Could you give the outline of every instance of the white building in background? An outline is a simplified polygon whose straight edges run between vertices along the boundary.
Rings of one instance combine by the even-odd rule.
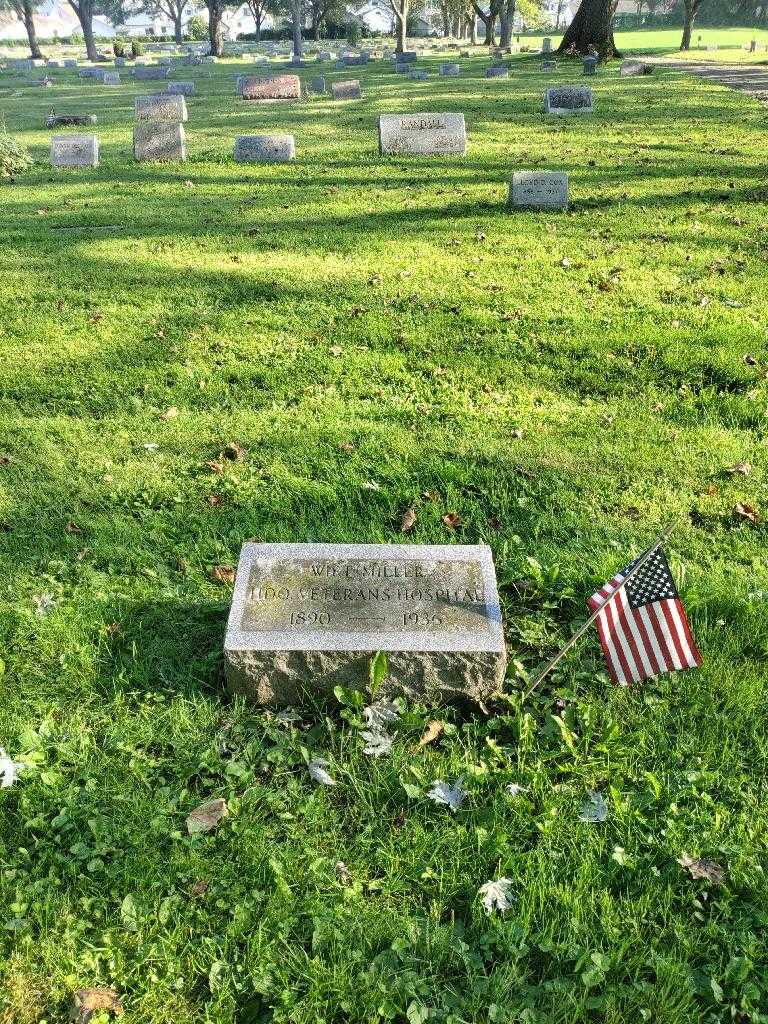
[[[40,39],[54,39],[67,38],[73,34],[81,31],[79,22],[71,6],[63,0],[45,0],[38,8],[34,17],[37,34]],[[27,36],[23,23],[11,12],[3,11],[0,15],[0,40],[26,42]],[[97,16],[93,18],[94,31],[97,36],[110,37],[116,36],[114,26],[107,18]]]

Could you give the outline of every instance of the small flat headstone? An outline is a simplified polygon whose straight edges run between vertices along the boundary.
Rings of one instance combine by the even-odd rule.
[[[542,45],[541,52],[545,54],[551,52],[552,48],[552,40],[549,36],[542,39]]]
[[[384,114],[379,117],[379,146],[381,155],[398,155],[402,154],[423,155],[466,155],[466,132],[465,119],[463,113],[416,113],[414,114]]]
[[[134,124],[133,137],[134,158],[138,161],[181,161],[186,160],[186,151],[184,127],[180,123],[140,121]]]
[[[118,68],[126,66],[126,58],[119,56],[114,58],[114,67]]]
[[[317,76],[309,80],[309,91],[315,94],[324,94],[326,91],[326,82],[325,77]]]
[[[162,80],[170,77],[170,67],[152,66],[136,66],[134,69],[134,75],[137,81],[152,80]]]
[[[301,98],[301,86],[299,77],[295,75],[279,75],[277,76],[243,76],[238,79],[238,90],[241,97],[247,100],[296,100]]]
[[[495,67],[490,67],[485,70],[485,78],[509,78],[509,71],[507,67],[499,66],[493,66]]]
[[[545,110],[548,114],[563,115],[592,113],[594,108],[592,88],[584,86],[558,86],[547,90],[545,94]]]
[[[360,55],[349,54],[345,54],[342,58],[343,64],[346,66],[361,66],[364,62]]]
[[[118,72],[105,72],[102,79],[102,84],[111,86],[120,85],[120,76]]]
[[[97,136],[93,135],[74,135],[56,136],[51,138],[50,161],[53,167],[63,168],[96,167],[99,162],[99,144]]]
[[[568,204],[568,174],[560,172],[538,171],[520,171],[514,173],[510,186],[509,197],[509,204],[515,207],[533,209],[566,209]]]
[[[328,51],[318,51],[317,58],[318,62],[327,62],[333,60],[333,54]]]
[[[332,83],[331,88],[332,96],[333,100],[361,99],[361,89],[359,80],[349,80],[340,82]]]
[[[446,77],[458,77],[460,74],[460,65],[453,63],[443,63],[440,67],[440,75]]]
[[[599,57],[588,56],[583,59],[583,71],[585,75],[596,75],[599,62]]]
[[[253,135],[251,136],[236,136],[234,147],[234,159],[238,162],[287,162],[295,158],[295,140],[293,135]]]
[[[186,123],[188,115],[184,95],[171,95],[167,94],[160,94],[135,97],[134,102],[135,120],[151,122]]]
[[[620,67],[620,75],[623,77],[648,75],[653,73],[654,67],[652,63],[645,63],[635,60],[625,60]]]
[[[70,69],[78,67],[78,61],[74,59],[65,59],[63,63],[65,68],[69,68]]]
[[[495,573],[490,548],[477,545],[422,546],[418,545],[268,544],[247,543],[241,551],[224,648],[228,687],[259,703],[274,706],[300,703],[305,695],[331,692],[336,685],[367,691],[371,657],[378,652],[386,653],[388,671],[378,691],[382,697],[402,693],[435,705],[464,697],[483,702],[503,687],[506,659]]]
[[[394,69],[397,74],[409,74],[411,69],[410,64],[398,62],[394,64]]]
[[[166,88],[166,93],[169,95],[190,96],[195,95],[196,89],[196,83],[193,81],[177,81],[173,82],[169,82]]]
[[[403,51],[399,54],[396,54],[397,61],[400,63],[411,63],[416,61],[418,57],[417,51]]]
[[[548,60],[544,60],[541,62],[540,69],[546,72],[553,71],[557,71],[557,61],[550,59]]]
[[[419,68],[415,68],[410,71],[409,76],[410,79],[416,81],[423,81],[428,80],[428,73],[425,69]]]
[[[57,115],[52,111],[46,118],[44,123],[45,127],[49,129],[59,127],[86,126],[94,125],[98,122],[96,115],[84,114],[75,114]]]

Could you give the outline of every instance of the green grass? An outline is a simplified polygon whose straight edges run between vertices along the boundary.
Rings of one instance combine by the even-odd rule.
[[[724,63],[768,63],[768,54],[764,48],[768,45],[768,30],[746,27],[719,27],[694,25],[691,50],[684,52],[679,51],[683,26],[664,28],[646,28],[635,30],[620,30],[615,33],[616,45],[623,55],[648,54],[673,56],[678,59]],[[541,31],[522,35],[520,39],[522,45],[538,48],[546,33]],[[555,47],[563,36],[556,32],[549,32]],[[756,41],[761,49],[750,54],[748,48],[752,40]],[[711,52],[707,50],[707,46],[716,44],[719,50]]]
[[[768,508],[766,110],[737,93],[669,72],[621,81],[614,67],[594,80],[595,116],[550,121],[539,111],[546,82],[535,61],[515,58],[510,81],[484,81],[478,57],[456,78],[409,83],[380,64],[348,72],[364,81],[362,102],[253,106],[234,97],[233,62],[178,74],[199,81],[188,124],[190,160],[184,165],[135,165],[130,156],[132,97],[154,83],[107,88],[57,72],[54,89],[32,90],[11,75],[0,78],[0,112],[40,163],[2,191],[0,425],[0,567],[1,745],[32,765],[17,786],[0,792],[0,1022],[65,1022],[75,989],[110,984],[122,994],[130,1022],[320,1024],[324,1022],[704,1022],[766,1021],[766,663],[768,656],[766,527],[733,520],[736,502]],[[358,709],[332,701],[305,710],[302,727],[287,727],[225,696],[221,651],[229,588],[211,580],[211,566],[235,563],[244,539],[398,542],[401,513],[411,505],[418,514],[413,543],[489,542],[497,560],[509,647],[511,696],[487,718],[469,709],[445,711],[446,736],[419,754],[412,749],[433,710],[407,708],[390,759],[362,755]],[[593,634],[523,708],[514,693],[584,616],[585,597],[679,515],[669,552],[706,664],[626,692],[609,686]],[[377,114],[390,111],[463,110],[470,142],[466,159],[381,159],[375,152]],[[50,106],[98,113],[103,165],[91,172],[53,172],[41,119]],[[567,214],[508,213],[503,202],[512,170],[534,166],[569,171],[573,206]],[[298,157],[292,166],[236,166],[230,157],[234,134],[265,129],[296,133]],[[225,796],[232,813],[211,835],[187,837],[183,819],[199,802]],[[513,879],[514,907],[504,918],[484,915],[476,890],[499,875]],[[455,815],[423,797],[432,781],[465,775],[469,798]],[[726,866],[725,886],[696,882],[675,862],[683,850]],[[586,788],[599,788],[611,802],[605,825],[577,821]],[[315,788],[304,767],[306,755],[327,757],[337,788]],[[234,440],[247,454],[214,476],[205,465]],[[453,534],[440,521],[450,510],[464,521]],[[724,471],[741,460],[753,465],[747,478]],[[333,868],[342,859],[353,877],[345,886]],[[514,801],[503,790],[509,781],[528,790]],[[40,594],[56,606],[37,615]]]

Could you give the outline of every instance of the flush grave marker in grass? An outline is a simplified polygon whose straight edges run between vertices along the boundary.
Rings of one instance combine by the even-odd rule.
[[[384,688],[439,703],[457,695],[483,701],[502,688],[506,659],[495,573],[490,549],[481,545],[247,544],[242,548],[225,641],[225,661],[229,686],[262,704],[281,705],[299,702],[305,692],[330,692],[336,684],[360,690],[367,687],[370,657],[380,650],[387,653],[388,675]]]

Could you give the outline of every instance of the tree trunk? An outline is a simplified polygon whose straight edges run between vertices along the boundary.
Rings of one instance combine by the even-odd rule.
[[[471,29],[470,41],[473,46],[476,46],[478,43],[477,19],[473,14],[471,21],[470,29]]]
[[[22,19],[27,33],[32,59],[42,59],[42,54],[37,41],[36,30],[34,23],[34,8],[31,0],[24,0],[23,5],[23,14]]]
[[[485,23],[485,37],[484,44],[490,47],[495,45],[495,31],[496,15],[494,14],[489,17]]]
[[[174,36],[176,44],[181,44],[183,41],[182,11],[177,7],[174,16]]]
[[[400,54],[404,52],[406,48],[406,34],[408,13],[409,5],[408,0],[398,0],[399,9],[395,9],[396,19],[396,39],[395,52]]]
[[[92,21],[92,11],[90,5],[87,6],[83,4],[79,8],[78,16],[83,32],[85,46],[88,60],[95,61],[98,55],[94,37]]]
[[[516,0],[505,0],[500,17],[500,47],[505,49],[511,46],[514,19],[516,8]]]
[[[209,16],[209,31],[210,49],[211,55],[218,57],[222,57],[224,53],[222,17],[223,9],[218,0],[209,0],[208,4]]]
[[[292,0],[291,4],[293,47],[293,54],[295,59],[300,59],[302,55],[301,9],[300,0]]]
[[[680,50],[685,51],[690,50],[693,25],[697,10],[693,3],[689,2],[684,2],[684,24]]]
[[[575,16],[565,33],[557,52],[563,54],[573,45],[579,53],[586,54],[590,46],[594,47],[602,60],[605,60],[620,56],[615,45],[613,33],[613,16],[615,12],[615,3],[610,0],[583,0]]]

